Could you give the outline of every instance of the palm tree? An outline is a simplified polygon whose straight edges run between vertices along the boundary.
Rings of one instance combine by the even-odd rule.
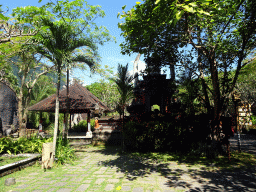
[[[118,88],[118,92],[120,93],[120,98],[117,107],[120,109],[121,107],[121,110],[119,110],[118,111],[121,117],[122,114],[122,133],[123,133],[124,125],[124,112],[125,108],[134,97],[133,91],[133,87],[132,82],[135,78],[132,74],[131,77],[128,73],[128,62],[126,66],[125,66],[118,64],[118,71],[117,78],[109,78],[115,82]],[[123,135],[122,148],[124,151],[124,135]]]
[[[95,63],[93,57],[95,55],[97,48],[93,41],[88,38],[81,37],[81,33],[77,33],[72,26],[60,21],[54,22],[49,19],[42,18],[42,22],[43,26],[47,27],[47,30],[41,31],[36,35],[34,39],[38,44],[34,45],[38,53],[50,60],[54,65],[56,67],[58,76],[57,85],[56,101],[55,118],[55,122],[53,144],[53,152],[54,150],[53,160],[55,156],[56,142],[58,129],[59,125],[58,126],[59,116],[59,96],[61,76],[61,71],[67,67],[72,63],[73,67],[75,66],[74,62],[84,63],[88,65],[93,73],[94,71]],[[74,53],[76,49],[85,46],[92,50],[90,55],[77,54],[75,55]]]

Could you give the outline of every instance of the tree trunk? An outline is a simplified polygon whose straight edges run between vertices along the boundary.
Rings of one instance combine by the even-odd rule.
[[[22,98],[22,92],[21,92],[18,97],[18,110],[19,126],[19,137],[25,137],[26,135],[26,125],[23,121],[23,113],[22,115],[23,111]]]
[[[217,154],[218,154],[220,143],[220,132],[219,128],[220,116],[220,91],[219,87],[218,74],[216,62],[214,59],[211,59],[210,62],[210,67],[212,80],[213,90],[214,108],[214,113],[213,120],[211,125],[212,131],[212,150]]]
[[[125,151],[124,137],[124,104],[122,107],[123,118],[122,119],[122,150]]]
[[[61,63],[59,62],[57,63],[58,69],[58,78],[57,85],[56,100],[55,117],[54,135],[53,140],[53,157],[52,155],[53,160],[55,159],[56,149],[57,136],[59,125],[59,97],[60,85],[61,75],[61,71],[60,66],[61,68]]]
[[[205,98],[205,106],[207,109],[207,113],[210,114],[211,114],[211,108],[208,95],[207,90],[206,84],[204,78],[203,68],[202,63],[202,52],[200,48],[198,48],[198,62],[200,75],[199,78],[201,79],[202,87]],[[198,32],[197,34],[199,46],[202,42],[201,43],[200,33],[200,29],[198,26]]]
[[[69,96],[69,70],[67,70],[67,99],[66,106],[67,104],[66,108],[67,106],[67,111],[66,111],[64,119],[65,119],[65,126],[63,128],[63,134],[64,142],[67,143],[67,139],[68,123],[68,115],[70,110],[68,109],[70,109]]]

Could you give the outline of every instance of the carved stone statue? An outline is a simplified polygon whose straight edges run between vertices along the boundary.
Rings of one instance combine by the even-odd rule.
[[[16,95],[11,88],[7,85],[1,82],[0,83],[0,116],[1,120],[0,131],[4,135],[8,135],[17,131],[19,127],[17,111],[17,106],[18,102],[16,96]],[[12,130],[11,125],[13,125],[13,129]]]

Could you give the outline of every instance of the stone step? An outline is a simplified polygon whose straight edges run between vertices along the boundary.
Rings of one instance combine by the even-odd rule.
[[[98,124],[103,126],[110,125],[108,123],[100,123]]]
[[[116,125],[118,123],[98,123],[101,125]]]
[[[114,127],[111,126],[105,125],[107,126],[102,126],[103,129],[110,129]]]

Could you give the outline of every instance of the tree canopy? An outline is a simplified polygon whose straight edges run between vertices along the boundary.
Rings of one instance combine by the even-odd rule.
[[[101,26],[99,27],[93,22],[98,16],[103,17],[105,16],[104,11],[100,9],[100,6],[95,6],[89,5],[83,0],[75,0],[71,2],[67,0],[61,1],[56,0],[56,3],[51,2],[41,7],[29,6],[23,8],[19,7],[13,10],[13,14],[19,22],[27,24],[37,31],[38,31],[25,46],[33,48],[39,54],[48,59],[54,66],[58,74],[56,98],[55,123],[53,145],[54,151],[55,153],[57,135],[59,123],[58,121],[59,115],[59,95],[61,76],[61,70],[73,67],[78,67],[81,69],[85,69],[85,65],[88,65],[92,72],[94,73],[99,66],[99,55],[97,51],[97,44],[103,45],[106,42],[113,39],[106,28]],[[53,158],[54,158],[55,154],[54,152]]]
[[[252,0],[227,0],[223,1],[215,0],[180,1],[176,0],[145,0],[144,3],[137,3],[134,8],[122,14],[120,18],[125,17],[125,22],[118,25],[123,32],[122,34],[125,39],[125,44],[120,45],[124,54],[128,54],[133,51],[134,52],[146,53],[148,50],[157,54],[155,55],[162,57],[158,50],[165,49],[171,51],[176,57],[183,68],[187,68],[187,63],[182,63],[183,57],[187,61],[194,64],[192,70],[199,76],[202,86],[204,96],[203,101],[208,113],[213,115],[212,128],[212,138],[216,138],[220,141],[219,128],[219,123],[220,115],[224,109],[224,104],[227,102],[235,87],[240,70],[248,63],[242,63],[250,54],[255,49],[256,27],[255,23],[256,17],[256,3]],[[206,84],[204,77],[206,73],[210,74],[211,79],[212,89]],[[234,78],[231,78],[231,70],[234,65],[236,70]],[[209,98],[209,94],[212,94],[213,102],[213,111]],[[161,47],[158,43],[162,41],[166,43]],[[219,76],[219,71],[223,72],[223,76]],[[167,34],[167,38],[162,34]],[[159,63],[154,64],[159,66]],[[188,50],[188,54],[185,50]]]

